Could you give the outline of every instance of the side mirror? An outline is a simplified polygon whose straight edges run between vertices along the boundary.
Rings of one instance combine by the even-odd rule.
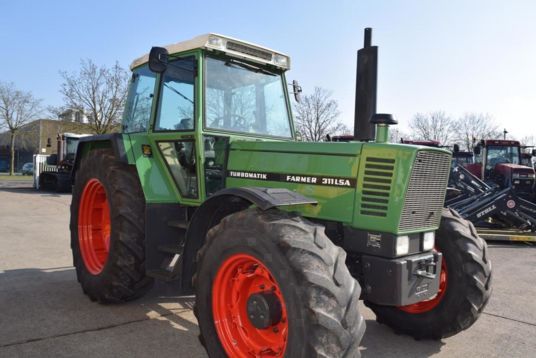
[[[303,137],[300,131],[295,131],[295,135],[296,141],[301,141],[299,142],[303,141]]]
[[[532,156],[536,156],[536,149],[533,149],[532,152]]]
[[[167,49],[160,47],[152,47],[149,56],[149,66],[150,70],[156,73],[163,73],[167,69],[168,59],[168,53]]]
[[[459,150],[459,146],[458,144],[454,144],[453,148],[453,152],[456,153],[457,153],[461,150]]]
[[[302,88],[296,80],[293,80],[292,83],[293,88],[293,92],[296,102],[301,103],[301,98]]]
[[[478,145],[474,147],[474,154],[476,155],[480,155],[481,153],[481,147],[482,146]]]

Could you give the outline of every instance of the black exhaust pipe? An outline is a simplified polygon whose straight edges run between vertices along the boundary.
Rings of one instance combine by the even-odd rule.
[[[356,96],[355,107],[354,140],[369,141],[374,140],[375,136],[375,126],[370,121],[371,117],[376,113],[377,85],[378,46],[371,46],[372,28],[365,28],[364,33],[364,47],[357,52]]]

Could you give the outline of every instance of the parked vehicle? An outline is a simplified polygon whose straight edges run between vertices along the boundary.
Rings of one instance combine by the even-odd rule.
[[[33,175],[34,167],[33,163],[29,162],[23,165],[21,171],[23,176],[24,175]]]
[[[58,136],[57,145],[57,154],[52,154],[47,158],[46,165],[42,168],[38,168],[38,172],[39,190],[43,190],[61,192],[70,192],[72,187],[71,173],[80,138],[90,136],[87,134],[83,134],[65,133]]]

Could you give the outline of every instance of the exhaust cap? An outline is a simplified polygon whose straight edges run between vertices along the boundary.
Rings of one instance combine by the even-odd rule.
[[[370,121],[372,124],[376,124],[395,125],[399,123],[394,119],[394,118],[392,114],[381,113],[377,113],[377,114],[372,115]]]

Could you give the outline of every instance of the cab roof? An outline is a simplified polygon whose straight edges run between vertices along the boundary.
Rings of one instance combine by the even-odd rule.
[[[227,36],[214,33],[207,33],[193,38],[189,40],[176,43],[164,46],[170,54],[178,53],[196,49],[203,49],[211,51],[222,51],[236,57],[244,58],[255,62],[272,65],[286,70],[290,69],[290,60],[288,56],[280,52],[275,51],[271,49]],[[148,53],[132,61],[130,68],[131,70],[148,62],[149,56]],[[282,57],[286,58],[286,66],[276,61]]]

